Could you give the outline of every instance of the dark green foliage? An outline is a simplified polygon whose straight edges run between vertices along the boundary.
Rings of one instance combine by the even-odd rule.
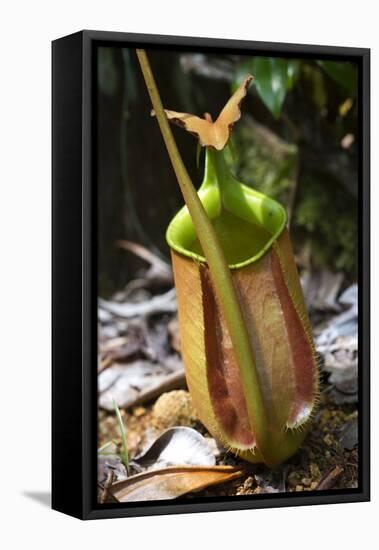
[[[318,61],[318,63],[330,77],[334,79],[337,83],[346,89],[350,95],[355,96],[357,92],[357,73],[356,66],[350,63],[344,62],[346,63],[331,61]]]
[[[288,60],[284,58],[254,57],[240,66],[233,87],[236,88],[246,73],[250,73],[254,75],[254,83],[257,89],[259,95],[266,106],[276,118],[280,117],[282,106],[288,91],[292,89],[295,83],[299,73],[300,63],[298,60]]]
[[[311,262],[317,266],[345,272],[350,277],[356,277],[357,259],[357,177],[355,136],[357,123],[357,111],[355,99],[357,92],[357,66],[347,62],[300,60],[289,60],[278,58],[255,57],[239,64],[232,90],[248,71],[255,76],[254,104],[251,111],[260,122],[245,113],[241,123],[236,127],[233,136],[238,154],[238,162],[234,164],[234,169],[241,180],[282,202],[287,208],[291,217],[291,234],[298,252],[304,247],[310,250]],[[257,105],[259,97],[272,116],[263,115]],[[344,150],[342,139],[346,136],[352,136],[352,144]]]
[[[249,117],[245,117],[235,129],[232,137],[238,154],[234,162],[231,156],[227,155],[228,161],[241,181],[278,200],[284,205],[288,205],[289,191],[293,185],[298,155],[297,147],[287,143]]]
[[[300,187],[297,205],[293,222],[293,230],[311,245],[313,263],[318,267],[326,266],[337,271],[343,270],[352,277],[356,277],[357,249],[357,222],[356,201],[333,181],[322,181],[305,174]]]
[[[291,237],[299,258],[306,249],[312,262],[333,270],[343,270],[350,278],[356,275],[356,246],[358,185],[357,154],[357,67],[352,63],[320,60],[179,53],[151,51],[151,59],[166,108],[202,115],[209,111],[215,120],[230,94],[248,73],[254,74],[254,82],[243,105],[241,120],[234,127],[232,137],[235,147],[227,149],[228,160],[239,179],[277,199],[286,207],[291,219]],[[100,294],[105,296],[120,288],[140,269],[146,266],[141,260],[118,249],[115,242],[125,238],[142,244],[157,253],[170,256],[164,237],[168,221],[183,204],[156,123],[150,116],[151,105],[134,54],[131,50],[100,48],[98,63],[98,188],[99,282]],[[197,168],[196,142],[193,137],[179,128],[174,128],[175,138],[193,181],[201,182],[204,155],[200,154]]]
[[[235,164],[228,154],[228,160],[238,178],[258,190],[280,201],[289,211],[293,188],[297,185],[297,192],[291,227],[291,233],[298,251],[305,246],[310,248],[313,265],[326,268],[338,271],[342,270],[352,277],[356,277],[357,215],[355,198],[338,183],[326,174],[322,178],[303,167],[299,172],[299,154],[297,146],[286,143],[273,134],[269,134],[258,124],[249,119],[235,129],[234,138],[239,155]]]

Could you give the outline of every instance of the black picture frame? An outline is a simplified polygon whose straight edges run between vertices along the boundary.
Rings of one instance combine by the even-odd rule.
[[[52,391],[52,508],[81,519],[87,519],[292,506],[365,501],[370,499],[370,194],[370,49],[277,43],[93,31],[82,31],[52,42],[52,71],[53,121],[52,128],[53,232]],[[96,278],[96,181],[94,132],[96,121],[94,105],[94,52],[96,47],[104,44],[131,47],[185,48],[191,50],[256,52],[271,55],[287,55],[356,61],[359,69],[360,134],[359,147],[359,441],[359,488],[315,492],[259,495],[259,498],[235,497],[216,500],[200,499],[118,505],[97,505],[96,496],[97,383],[96,377],[97,307]]]

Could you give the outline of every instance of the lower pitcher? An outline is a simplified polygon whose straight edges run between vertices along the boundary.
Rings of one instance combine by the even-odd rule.
[[[317,357],[312,338],[310,325],[286,224],[287,219],[285,210],[279,203],[237,181],[230,172],[224,160],[223,153],[207,148],[204,180],[198,193],[204,207],[214,226],[225,253],[248,331],[270,429],[276,436],[274,453],[277,464],[284,461],[296,451],[302,441],[318,395],[318,376]],[[210,433],[232,452],[252,462],[262,461],[248,417],[245,397],[239,371],[222,311],[217,302],[206,262],[187,208],[185,206],[172,220],[167,231],[167,239],[170,246],[177,294],[182,353],[188,386],[199,417]]]

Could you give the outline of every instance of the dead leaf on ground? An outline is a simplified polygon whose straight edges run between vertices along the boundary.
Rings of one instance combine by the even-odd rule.
[[[126,319],[141,316],[147,316],[158,313],[171,313],[177,311],[176,293],[175,288],[173,288],[163,294],[151,297],[148,299],[135,303],[128,302],[124,303],[120,303],[112,301],[108,301],[101,298],[98,299],[100,309],[104,310],[117,316]]]
[[[169,361],[167,358],[166,365],[155,364],[150,361],[143,360],[139,360],[126,364],[118,364],[116,363],[101,371],[98,377],[99,406],[109,411],[113,411],[113,398],[120,408],[127,408],[145,402],[158,396],[163,392],[183,387],[185,386],[185,377],[182,363],[179,361]]]
[[[111,442],[98,451],[98,482],[104,485],[108,477],[110,472],[113,472],[116,480],[120,481],[127,478],[127,472],[125,467],[118,453],[119,452],[117,447],[118,446]]]
[[[99,370],[100,372],[114,363],[127,362],[137,359],[144,359],[170,366],[178,358],[177,354],[172,352],[172,348],[169,341],[168,320],[164,318],[154,319],[147,320],[143,316],[129,321],[126,333],[122,336],[107,338],[104,334],[104,328],[110,328],[111,324],[106,327],[100,326],[99,333],[102,337],[99,340]]]
[[[245,471],[238,468],[227,466],[210,466],[206,467],[190,466],[175,466],[146,472],[130,477],[123,481],[115,483],[110,489],[111,495],[120,502],[137,502],[142,501],[174,499],[185,494],[201,490],[213,485],[224,483],[243,476]]]
[[[200,433],[193,429],[188,427],[174,427],[166,430],[140,455],[133,459],[143,468],[160,468],[180,464],[196,466],[212,466],[216,464],[215,456],[211,448],[206,439]]]
[[[358,398],[358,286],[354,283],[340,295],[338,299],[342,312],[331,317],[325,322],[315,328],[314,335],[316,349],[324,358],[323,369],[330,374],[328,382],[332,387],[332,395],[337,403],[355,403]]]
[[[105,343],[100,344],[99,371],[100,371],[115,362],[127,362],[138,357],[142,352],[143,348],[143,344],[140,339],[127,337],[117,337],[105,341]]]

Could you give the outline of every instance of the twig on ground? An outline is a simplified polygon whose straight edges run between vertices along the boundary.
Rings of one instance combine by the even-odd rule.
[[[344,470],[341,466],[337,465],[336,466],[326,472],[327,473],[323,476],[318,484],[315,489],[318,490],[327,490],[333,487],[338,477],[342,474]]]

